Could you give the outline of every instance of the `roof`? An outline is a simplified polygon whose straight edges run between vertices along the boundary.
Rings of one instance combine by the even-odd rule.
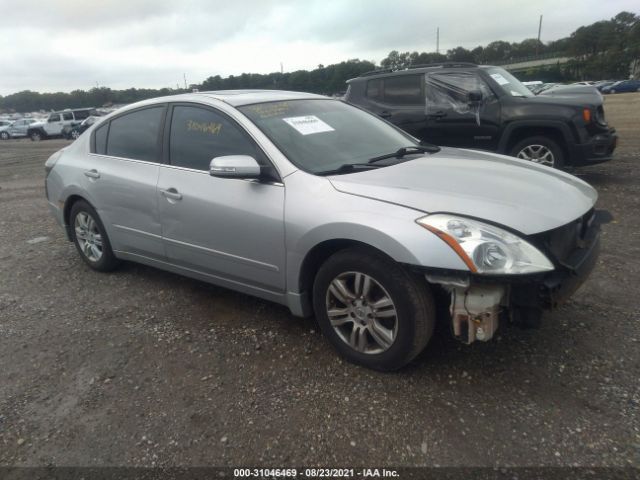
[[[198,96],[206,96],[214,98],[236,107],[251,104],[278,101],[310,99],[326,99],[330,97],[310,93],[276,90],[221,90],[216,91],[199,92],[192,94]]]
[[[480,69],[493,68],[493,65],[479,65],[462,62],[447,62],[443,63],[438,63],[412,66],[408,68],[399,70],[387,69],[366,72],[357,77],[347,80],[346,84],[356,81],[369,80],[379,78],[383,78],[391,76],[413,75],[431,72],[435,70],[441,70]]]

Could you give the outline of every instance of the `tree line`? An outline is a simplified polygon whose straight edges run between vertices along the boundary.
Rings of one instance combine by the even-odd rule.
[[[240,89],[244,88],[293,90],[324,94],[344,92],[346,80],[377,68],[403,69],[412,65],[442,62],[471,62],[479,64],[504,64],[515,60],[542,55],[564,56],[573,58],[567,64],[535,69],[517,74],[523,80],[565,81],[588,79],[622,79],[628,77],[630,63],[640,58],[640,16],[630,12],[622,12],[609,20],[600,21],[579,28],[567,37],[545,43],[540,42],[536,39],[526,39],[520,42],[494,41],[485,46],[479,46],[470,50],[462,47],[452,48],[445,53],[427,52],[404,52],[392,51],[377,65],[371,61],[354,59],[327,66],[321,65],[314,69],[282,73],[278,72],[266,74],[244,73],[237,76],[231,75],[224,78],[219,75],[209,77],[200,84],[194,84],[189,87],[205,90]],[[107,87],[99,87],[88,90],[75,90],[71,92],[44,93],[24,91],[0,97],[0,111],[13,111],[22,112],[132,103],[144,99],[190,91],[183,89],[138,89],[114,90]]]

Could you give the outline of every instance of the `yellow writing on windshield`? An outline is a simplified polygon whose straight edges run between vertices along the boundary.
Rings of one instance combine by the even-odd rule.
[[[188,119],[187,126],[188,131],[195,131],[203,133],[208,133],[213,135],[217,135],[221,132],[222,128],[222,123],[216,123],[196,122]]]

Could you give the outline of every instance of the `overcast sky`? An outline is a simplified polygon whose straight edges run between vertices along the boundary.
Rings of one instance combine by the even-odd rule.
[[[74,89],[89,89],[97,85],[118,89],[133,87],[172,87],[183,84],[183,73],[189,83],[198,83],[213,75],[229,76],[247,72],[267,73],[279,70],[281,61],[285,71],[309,69],[353,58],[367,59],[378,63],[391,51],[436,51],[436,28],[440,27],[440,51],[460,45],[469,49],[496,40],[519,41],[537,36],[539,14],[543,14],[542,41],[548,41],[567,36],[579,26],[610,18],[622,10],[640,13],[639,0],[485,0],[481,1],[375,0],[104,0],[50,0],[32,1],[0,0],[0,96],[27,89],[41,91],[70,91]]]

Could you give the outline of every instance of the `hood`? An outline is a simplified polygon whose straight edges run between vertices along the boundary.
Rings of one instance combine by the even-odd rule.
[[[439,153],[425,156],[387,167],[348,174],[327,177],[338,191],[404,206],[427,213],[444,212],[483,219],[512,228],[526,235],[542,232],[564,225],[578,218],[592,208],[597,199],[597,192],[586,183],[573,176],[553,169],[510,157],[477,151],[443,148]]]
[[[581,108],[590,105],[596,107],[603,104],[602,95],[594,88],[588,87],[578,91],[571,89],[560,89],[542,92],[535,96],[526,98],[527,101],[538,105],[561,106],[568,106]]]

